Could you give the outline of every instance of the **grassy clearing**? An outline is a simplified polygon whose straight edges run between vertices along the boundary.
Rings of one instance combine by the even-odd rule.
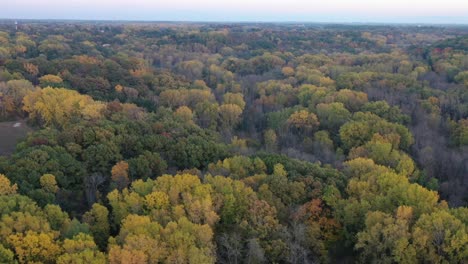
[[[15,149],[17,142],[27,136],[28,131],[29,132],[33,130],[26,124],[25,120],[18,120],[15,121],[0,122],[0,155],[8,155],[12,154]]]

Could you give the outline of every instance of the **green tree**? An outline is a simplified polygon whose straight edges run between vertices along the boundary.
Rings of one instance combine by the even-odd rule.
[[[328,130],[334,131],[338,131],[338,129],[350,119],[351,113],[345,108],[343,104],[338,102],[336,102],[327,104],[321,103],[316,106],[317,111],[317,115],[321,122],[321,126]]]
[[[87,223],[94,238],[94,240],[101,250],[106,249],[108,239],[110,234],[109,217],[109,213],[107,208],[99,204],[95,203],[92,207],[90,211],[86,212],[83,216],[83,222]]]

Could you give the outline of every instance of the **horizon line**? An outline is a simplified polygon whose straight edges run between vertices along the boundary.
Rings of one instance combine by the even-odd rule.
[[[199,23],[226,24],[247,24],[251,23],[268,24],[323,24],[330,25],[337,24],[348,25],[352,24],[357,25],[417,25],[439,25],[446,26],[451,25],[464,26],[468,26],[468,22],[446,22],[448,23],[440,22],[419,22],[415,21],[409,22],[393,21],[395,22],[383,21],[338,21],[330,21],[296,20],[283,20],[285,21],[277,20],[228,20],[224,21],[218,20],[161,20],[139,19],[97,19],[79,18],[75,19],[65,18],[0,18],[0,21],[48,21],[88,22],[133,22],[156,23],[184,23],[195,24]]]

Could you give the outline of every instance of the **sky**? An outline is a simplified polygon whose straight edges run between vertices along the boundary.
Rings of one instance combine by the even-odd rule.
[[[418,23],[468,24],[468,0],[237,0],[233,1],[221,0],[1,0],[0,18],[25,19],[62,19],[85,20],[133,20],[156,21],[192,21],[243,22],[247,21],[270,22],[327,22]]]

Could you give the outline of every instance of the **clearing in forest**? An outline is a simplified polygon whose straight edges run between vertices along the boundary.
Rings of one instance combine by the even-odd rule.
[[[8,155],[12,154],[15,149],[17,142],[22,139],[25,138],[28,132],[33,130],[28,126],[24,120],[15,120],[17,121],[12,121],[0,122],[0,155]]]

